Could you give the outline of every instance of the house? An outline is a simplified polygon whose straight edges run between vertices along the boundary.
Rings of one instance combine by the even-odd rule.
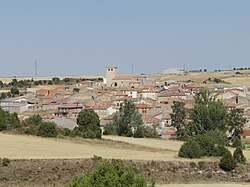
[[[153,107],[153,106],[146,104],[142,104],[144,103],[140,104],[136,104],[135,106],[142,115],[148,115],[150,111]]]
[[[83,109],[83,106],[81,104],[75,103],[64,103],[59,106],[58,107],[58,112],[60,117],[73,118],[77,118],[78,113]]]
[[[33,105],[33,103],[31,103],[24,97],[18,97],[14,98],[8,98],[1,101],[0,105],[3,109],[3,110],[7,111],[11,113],[15,113],[20,114],[28,110],[29,106]]]
[[[158,101],[161,103],[162,102],[167,102],[170,98],[181,99],[186,99],[187,97],[184,92],[183,92],[179,90],[180,91],[173,91],[175,92],[171,91],[164,91],[160,93],[159,93],[158,97]]]
[[[95,104],[94,106],[87,108],[90,109],[91,109],[95,111],[101,120],[106,117],[113,114],[113,113],[117,112],[117,109],[113,108],[111,105],[107,105],[103,104],[99,103],[101,104]]]

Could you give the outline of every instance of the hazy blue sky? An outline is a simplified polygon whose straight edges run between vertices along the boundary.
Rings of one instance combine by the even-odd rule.
[[[104,68],[109,65],[119,66],[121,73],[131,73],[131,64],[134,63],[134,73],[157,73],[171,67],[181,67],[185,64],[187,69],[226,69],[237,66],[250,67],[250,0],[0,0],[0,63],[1,67],[0,76],[9,76],[34,75],[34,60],[38,60],[38,75],[99,75],[104,74]]]

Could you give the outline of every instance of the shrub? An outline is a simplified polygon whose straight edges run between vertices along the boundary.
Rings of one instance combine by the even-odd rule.
[[[2,131],[7,129],[6,122],[6,114],[4,110],[0,107],[0,131]]]
[[[143,138],[144,136],[144,131],[143,127],[137,127],[133,135],[134,138]]]
[[[224,170],[225,171],[230,171],[234,169],[235,169],[236,165],[236,163],[230,151],[228,149],[222,157],[219,164],[220,168]]]
[[[7,158],[3,158],[2,161],[2,166],[8,166],[10,164],[10,160]]]
[[[67,128],[65,128],[63,129],[64,133],[63,131],[64,135],[65,136],[70,136],[71,134],[71,130]]]
[[[197,135],[194,139],[200,146],[202,150],[203,156],[213,156],[215,152],[215,144],[213,138],[207,134],[200,134],[202,135]]]
[[[236,162],[241,163],[242,163],[242,164],[246,162],[246,159],[244,155],[241,147],[237,147],[234,152],[233,155],[234,158]]]
[[[227,149],[225,146],[221,145],[217,145],[215,148],[214,156],[218,156],[221,157],[225,154],[226,154],[228,150]]]
[[[47,137],[55,137],[59,134],[58,133],[56,126],[53,122],[44,122],[39,126],[37,134],[38,136]]]
[[[188,158],[201,158],[203,155],[202,149],[198,143],[192,139],[190,139],[182,145],[179,151],[178,155],[179,157]]]
[[[71,136],[70,134],[71,137],[82,136],[82,132],[80,131],[79,127],[75,127],[71,132]]]
[[[36,126],[29,126],[24,129],[24,133],[30,135],[37,135],[38,129],[38,127]]]
[[[112,122],[110,123],[109,123],[105,125],[103,134],[106,135],[117,135],[117,132],[115,131],[117,131],[115,127]]]
[[[101,164],[97,170],[89,173],[85,175],[81,175],[76,177],[65,186],[66,187],[88,187],[92,186],[109,187],[123,186],[130,187],[145,187],[149,186],[145,178],[141,176],[136,176],[135,172],[134,171],[131,167],[125,167],[123,163],[121,161],[117,160],[112,160],[111,162],[105,161]],[[152,184],[151,187],[154,187],[154,184]]]
[[[232,140],[232,147],[241,147],[242,149],[242,143],[240,138],[238,137],[234,137]]]

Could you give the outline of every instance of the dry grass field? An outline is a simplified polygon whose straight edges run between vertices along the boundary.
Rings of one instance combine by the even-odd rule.
[[[30,136],[13,135],[0,133],[0,157],[3,158],[4,157],[12,159],[53,159],[60,158],[58,159],[67,158],[90,158],[94,155],[102,156],[104,158],[111,158],[141,160],[180,160],[177,156],[177,152],[173,150],[155,149],[148,147],[134,146],[136,145],[128,146],[127,144],[116,142],[115,144],[111,141],[106,140],[80,141],[74,141],[59,139],[47,139],[38,137]]]
[[[16,135],[0,133],[0,158],[4,157],[12,159],[43,159],[86,158],[90,158],[94,155],[102,156],[104,158],[113,158],[129,160],[152,160],[175,161],[191,161],[188,159],[183,159],[178,157],[178,151],[182,143],[183,142],[157,139],[137,139],[124,137],[108,136],[104,136],[103,140],[62,139],[51,139],[32,136],[28,136]],[[250,151],[245,151],[245,155],[250,162]],[[214,158],[207,158],[206,161],[212,161],[217,160]],[[199,161],[204,159],[196,159],[195,161]]]

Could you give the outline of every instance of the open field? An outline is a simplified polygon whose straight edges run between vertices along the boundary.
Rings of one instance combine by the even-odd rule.
[[[103,136],[104,139],[112,140],[116,141],[120,141],[124,142],[141,146],[146,146],[148,147],[159,148],[174,151],[176,151],[177,152],[183,143],[184,142],[178,141],[167,140],[157,139],[153,139],[147,138],[139,139],[127,137],[115,136]]]
[[[47,139],[38,137],[30,136],[25,136],[5,134],[0,133],[0,157],[4,157],[12,159],[39,159],[72,158],[90,158],[94,155],[102,156],[104,158],[132,159],[135,160],[181,160],[177,157],[177,153],[175,150],[153,149],[149,147],[139,147],[134,145],[130,146],[123,143],[113,143],[109,141],[98,140],[90,141],[72,141],[60,139]]]
[[[178,151],[182,143],[183,142],[157,139],[138,139],[122,137],[110,136],[104,136],[103,140],[62,139],[49,139],[32,136],[13,135],[0,133],[0,158],[4,157],[12,159],[50,159],[90,158],[94,155],[102,156],[104,158],[113,158],[129,160],[152,160],[175,161],[191,161],[188,159],[183,159],[178,157]],[[250,160],[250,151],[245,151],[244,153],[249,162]],[[207,158],[206,161],[216,161],[216,158]],[[193,161],[199,161],[204,159],[196,159]]]
[[[0,186],[22,187],[38,187],[42,186],[47,187],[53,186],[57,187],[62,186],[70,180],[73,176],[90,171],[96,168],[102,162],[97,158],[93,158],[94,155],[100,156],[105,159],[122,159],[124,163],[133,164],[133,166],[138,173],[155,178],[160,185],[156,186],[163,187],[194,187],[208,187],[212,186],[219,187],[226,186],[224,187],[238,186],[244,182],[250,181],[250,169],[249,164],[239,167],[235,178],[235,173],[227,173],[220,170],[218,164],[218,159],[214,158],[196,159],[182,159],[177,157],[178,150],[183,142],[157,139],[139,139],[111,136],[106,136],[101,140],[84,140],[80,138],[68,139],[53,139],[31,136],[8,134],[0,133],[0,158],[8,158],[12,160],[8,167],[0,167]],[[231,183],[235,182],[235,184],[208,184],[211,182],[213,183],[217,181]],[[249,151],[245,153],[247,158],[250,159]],[[184,183],[190,183],[190,185],[184,185]],[[240,185],[243,187],[248,185]]]

